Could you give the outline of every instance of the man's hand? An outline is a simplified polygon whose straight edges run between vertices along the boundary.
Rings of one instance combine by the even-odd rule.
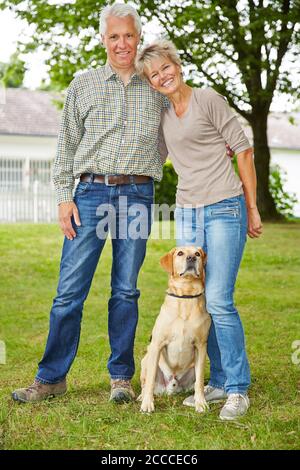
[[[77,207],[74,202],[65,202],[59,204],[59,224],[62,231],[69,241],[76,237],[76,233],[72,225],[71,217],[73,216],[76,225],[79,226],[81,225],[79,214]]]
[[[231,159],[234,155],[234,152],[233,151],[229,145],[228,143],[225,143],[226,150],[227,156],[229,156]]]
[[[258,210],[256,206],[252,208],[248,208],[248,236],[251,238],[258,238],[262,233],[262,225],[260,215]]]

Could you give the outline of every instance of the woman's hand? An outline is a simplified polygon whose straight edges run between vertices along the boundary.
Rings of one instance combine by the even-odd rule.
[[[248,213],[248,234],[250,238],[258,238],[262,233],[262,224],[260,215],[258,210],[256,206],[255,207],[247,209]]]

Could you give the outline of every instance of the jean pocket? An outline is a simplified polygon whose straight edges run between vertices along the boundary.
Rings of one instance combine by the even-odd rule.
[[[132,182],[131,187],[132,189],[134,194],[142,199],[153,199],[154,195],[154,182],[152,181],[148,183],[137,184],[133,183]]]
[[[90,183],[86,182],[79,182],[77,186],[76,185],[75,193],[74,197],[85,195],[83,194],[87,194],[90,187]]]
[[[225,206],[217,208],[212,209],[211,212],[211,216],[223,216],[236,217],[234,218],[239,217],[240,213],[240,210],[238,205],[235,205],[231,206]]]

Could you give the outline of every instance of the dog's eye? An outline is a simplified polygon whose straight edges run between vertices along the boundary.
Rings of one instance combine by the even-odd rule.
[[[177,254],[178,256],[182,256],[184,253],[181,251],[180,250]]]
[[[199,252],[197,252],[194,254],[198,257],[200,257],[201,256]]]

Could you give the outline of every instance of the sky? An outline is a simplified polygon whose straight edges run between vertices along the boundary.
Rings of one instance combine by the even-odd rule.
[[[0,62],[7,62],[16,48],[16,43],[20,36],[22,36],[22,32],[27,32],[31,30],[26,21],[15,18],[14,13],[7,9],[8,10],[0,11]],[[25,60],[28,71],[26,73],[24,82],[24,86],[31,89],[37,88],[40,84],[42,79],[47,79],[47,68],[45,64],[45,60],[47,57],[47,51],[39,51],[34,53],[28,54],[22,58]],[[271,111],[291,111],[293,107],[287,100],[285,96],[278,96],[273,100]],[[150,34],[148,29],[147,36],[147,43],[154,39],[155,35],[154,34]],[[155,30],[153,24],[151,30]]]
[[[0,12],[0,62],[8,62],[11,54],[15,52],[17,41],[22,34],[22,30],[28,32],[29,28],[27,22],[16,18],[13,13],[8,9]],[[25,87],[33,89],[39,86],[41,80],[47,78],[47,69],[44,63],[45,58],[47,54],[40,51],[39,53],[34,53],[27,55],[25,60],[28,70],[25,77],[24,83]]]

